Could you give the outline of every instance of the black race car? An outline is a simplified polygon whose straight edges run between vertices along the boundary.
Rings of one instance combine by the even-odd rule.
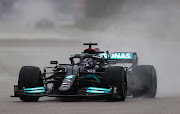
[[[156,71],[154,66],[148,65],[138,65],[138,58],[136,53],[126,52],[118,52],[112,53],[100,51],[98,48],[93,49],[91,45],[97,45],[97,43],[84,43],[84,45],[88,45],[90,47],[87,49],[85,49],[83,53],[71,55],[70,60],[71,64],[60,64],[56,61],[52,61],[49,63],[54,64],[54,67],[45,67],[43,74],[39,68],[34,66],[25,66],[21,68],[19,75],[18,85],[14,85],[14,97],[19,97],[23,101],[38,101],[39,97],[47,96],[50,97],[75,97],[84,99],[91,97],[98,97],[107,99],[109,101],[124,101],[126,98],[126,96],[143,97],[154,98],[156,94],[157,88],[157,82]],[[130,63],[132,65],[128,67],[122,67],[121,63],[126,64]],[[51,69],[51,72],[47,72],[48,69]],[[50,84],[53,87],[49,87]]]

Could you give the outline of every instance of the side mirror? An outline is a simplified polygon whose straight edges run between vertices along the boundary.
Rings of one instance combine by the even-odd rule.
[[[50,64],[56,64],[57,66],[58,62],[59,61],[50,61]]]

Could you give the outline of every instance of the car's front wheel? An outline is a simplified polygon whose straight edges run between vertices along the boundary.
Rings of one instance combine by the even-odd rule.
[[[105,84],[107,87],[111,87],[112,89],[112,94],[107,95],[106,97],[107,101],[119,101],[117,100],[124,101],[126,99],[127,91],[127,81],[126,72],[123,67],[118,66],[114,66],[112,67],[108,67],[105,71],[104,77],[105,83]]]
[[[25,66],[21,68],[19,75],[18,86],[18,90],[22,90],[23,88],[27,88],[42,87],[43,85],[43,80],[41,76],[41,73],[40,68],[32,66]],[[31,96],[20,95],[20,99],[23,101],[28,102],[38,101],[39,99],[39,97],[35,97]]]

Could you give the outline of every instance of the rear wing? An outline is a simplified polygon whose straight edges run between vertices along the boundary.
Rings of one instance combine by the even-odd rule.
[[[113,62],[113,60],[115,64],[120,63],[132,63],[132,67],[133,66],[138,64],[138,59],[137,54],[135,51],[134,53],[130,52],[116,52],[109,54],[108,52],[106,53],[102,53],[98,55],[102,57],[108,62]]]

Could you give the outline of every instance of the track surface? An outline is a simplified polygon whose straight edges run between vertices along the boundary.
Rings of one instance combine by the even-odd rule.
[[[67,100],[65,101],[60,99],[52,98],[47,98],[45,97],[40,99],[40,102],[32,103],[22,102],[17,98],[9,98],[13,93],[13,84],[17,84],[19,70],[20,70],[21,66],[26,65],[33,65],[38,66],[42,68],[49,65],[49,60],[60,60],[60,63],[67,63],[69,62],[68,58],[70,54],[81,52],[85,47],[81,46],[82,42],[76,41],[72,43],[71,41],[40,41],[38,46],[36,43],[38,41],[30,41],[32,42],[24,41],[1,41],[0,44],[2,44],[0,50],[0,88],[1,92],[0,97],[0,114],[24,114],[26,113],[31,114],[40,113],[46,114],[53,113],[57,114],[61,113],[66,114],[75,113],[79,114],[90,113],[101,113],[105,114],[114,113],[120,114],[121,113],[136,114],[142,113],[140,114],[159,113],[167,114],[174,113],[180,113],[180,97],[160,97],[163,95],[163,91],[161,89],[168,87],[165,85],[161,88],[160,86],[157,98],[153,99],[128,99],[124,102],[107,102],[103,100],[90,100],[86,101],[82,100]],[[30,45],[27,47],[24,45],[26,44]],[[50,46],[46,47],[47,43]],[[59,45],[52,45],[54,44],[61,44]],[[100,47],[103,47],[101,43]],[[161,85],[163,81],[160,81]],[[161,75],[163,73],[158,73]],[[8,45],[11,44],[11,46]],[[156,46],[156,44],[153,45]],[[170,47],[167,48],[170,49]],[[76,50],[73,49],[76,48]],[[164,79],[167,80],[169,79]]]

